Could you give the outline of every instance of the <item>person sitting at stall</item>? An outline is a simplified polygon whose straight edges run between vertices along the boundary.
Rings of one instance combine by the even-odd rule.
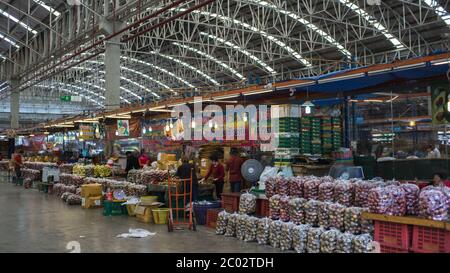
[[[217,155],[213,155],[209,158],[212,162],[212,163],[205,177],[200,182],[207,180],[211,175],[213,179],[213,184],[215,185],[216,189],[216,195],[217,199],[221,199],[221,195],[223,191],[225,173],[223,165],[218,161],[218,157]]]
[[[445,175],[441,173],[435,173],[433,176],[433,178],[432,185],[438,187],[442,187],[447,186],[445,187],[450,187],[450,181],[446,180]]]
[[[231,188],[231,192],[240,192],[241,190],[243,181],[241,173],[241,167],[244,161],[240,156],[239,158],[238,150],[235,148],[231,148],[230,152],[230,156],[231,155],[229,159],[226,163],[226,171],[229,172],[229,180]]]
[[[429,145],[427,151],[427,158],[431,159],[436,158],[441,158],[441,154],[437,146],[433,147],[433,145]]]
[[[138,160],[133,154],[131,151],[127,151],[126,154],[127,159],[126,163],[126,167],[125,170],[127,174],[131,169],[138,169],[140,168]]]
[[[188,157],[184,156],[181,159],[182,164],[177,168],[176,176],[180,178],[181,179],[190,179],[192,173],[192,200],[193,202],[197,201],[198,195],[198,187],[199,187],[198,183],[198,179],[196,173],[195,167],[193,164],[189,163],[189,161]],[[191,191],[190,190],[188,186],[187,192]]]
[[[148,160],[149,162],[149,157],[145,154],[145,150],[143,149],[141,149],[141,153],[139,157],[139,164],[141,168],[144,168],[147,164]]]

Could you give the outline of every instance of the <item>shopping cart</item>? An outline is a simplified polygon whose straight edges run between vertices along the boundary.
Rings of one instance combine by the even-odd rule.
[[[169,233],[175,230],[180,230],[186,227],[191,230],[196,231],[196,221],[194,215],[192,200],[192,170],[191,173],[191,178],[185,179],[171,178],[169,174],[168,183],[169,214],[167,224]],[[180,200],[182,202],[180,205]]]

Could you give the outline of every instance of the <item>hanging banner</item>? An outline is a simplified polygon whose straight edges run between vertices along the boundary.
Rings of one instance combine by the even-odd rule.
[[[435,85],[431,87],[431,101],[432,119],[432,123],[435,125],[450,124],[450,110],[448,106],[449,98],[449,88],[448,83],[442,83],[444,84]]]
[[[141,136],[140,132],[141,132],[140,126],[140,122],[139,119],[131,119],[129,122],[129,136],[133,138],[136,138]]]
[[[128,136],[130,135],[129,120],[117,120],[117,136]]]

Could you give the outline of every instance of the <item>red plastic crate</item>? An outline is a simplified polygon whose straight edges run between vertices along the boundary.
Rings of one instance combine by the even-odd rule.
[[[221,198],[222,200],[222,208],[223,208],[228,212],[237,212],[239,208],[239,203],[240,197],[231,195],[222,194]]]
[[[380,244],[380,253],[409,253],[408,249],[406,249],[398,248],[382,244]]]
[[[443,229],[434,228],[419,226],[413,226],[413,239],[412,248],[413,252],[422,253],[450,253],[450,232]]]
[[[374,221],[374,228],[375,226],[374,234],[374,240],[378,242],[382,245],[402,249],[409,249],[411,243],[412,237],[412,233],[411,226],[404,224],[380,221]]]
[[[215,228],[216,226],[218,215],[224,209],[209,209],[207,210],[206,219],[206,225],[211,228]]]

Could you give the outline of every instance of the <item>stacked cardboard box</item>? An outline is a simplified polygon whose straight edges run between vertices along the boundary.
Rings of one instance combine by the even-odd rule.
[[[82,207],[86,209],[91,208],[100,207],[102,203],[102,185],[100,184],[86,184],[81,186]]]

